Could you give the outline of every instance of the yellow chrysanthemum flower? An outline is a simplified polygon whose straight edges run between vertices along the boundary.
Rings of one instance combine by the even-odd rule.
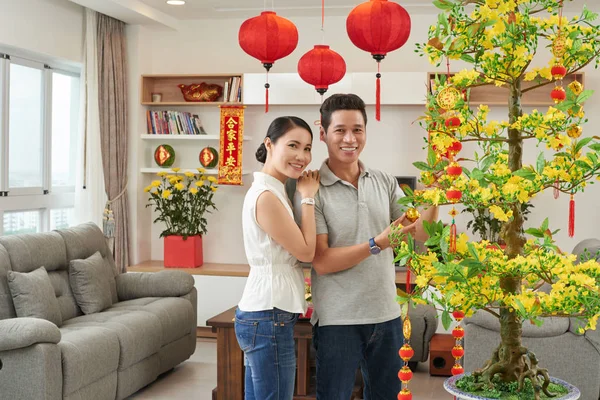
[[[204,185],[204,180],[198,180],[200,181],[196,181],[195,184],[198,187],[200,187]]]
[[[164,190],[162,194],[162,197],[166,199],[168,199],[171,194],[171,191],[169,190]]]
[[[197,168],[197,171],[201,174],[203,174],[207,171],[203,168]]]
[[[178,168],[172,168],[172,172],[173,171],[176,173],[180,171],[180,168],[176,167]]]
[[[154,186],[148,186],[144,188],[144,192],[148,193],[153,187]]]
[[[187,171],[184,173],[186,177],[191,178],[195,177],[195,174],[193,172]]]
[[[151,186],[154,187],[159,187],[161,185],[161,181],[157,180],[155,180],[151,182]]]
[[[168,173],[164,171],[160,171],[162,172],[158,172],[157,175],[157,176],[162,177],[168,176],[167,175]]]
[[[197,189],[193,187],[189,189],[190,193],[194,194],[194,195],[198,193],[198,189]]]
[[[211,189],[214,193],[215,192],[217,191],[217,187],[216,186],[212,186]]]
[[[215,183],[217,182],[217,180],[214,176],[210,176],[207,178],[210,182]]]
[[[185,185],[181,183],[177,183],[174,187],[178,190],[181,191],[185,189]]]

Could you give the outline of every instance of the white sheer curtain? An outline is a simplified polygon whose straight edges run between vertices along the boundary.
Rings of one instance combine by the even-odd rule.
[[[81,132],[78,154],[79,158],[76,178],[75,211],[76,222],[81,223],[91,221],[95,223],[102,229],[102,222],[103,212],[107,199],[105,192],[101,150],[98,90],[97,33],[98,12],[85,8],[85,17],[84,38],[81,98],[80,128]]]

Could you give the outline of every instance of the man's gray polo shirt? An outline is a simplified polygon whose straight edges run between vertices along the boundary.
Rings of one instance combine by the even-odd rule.
[[[367,242],[370,238],[379,234],[394,220],[400,217],[405,210],[396,202],[403,194],[395,178],[387,173],[367,168],[360,162],[361,172],[357,189],[349,183],[338,178],[329,168],[326,160],[320,168],[321,184],[315,199],[316,234],[328,234],[329,247],[345,247]],[[389,248],[376,255],[372,255],[351,268],[340,272],[319,276],[313,268],[311,275],[314,310],[311,322],[315,324],[318,320],[320,326],[368,324],[385,322],[400,316],[400,308],[396,302],[395,269],[393,263],[393,251]],[[295,210],[300,210],[298,193],[295,197]]]

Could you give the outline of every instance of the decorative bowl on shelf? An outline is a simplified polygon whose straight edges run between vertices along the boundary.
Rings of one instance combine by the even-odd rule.
[[[214,168],[217,166],[219,154],[215,148],[211,147],[205,147],[200,151],[199,156],[199,160],[201,164],[204,168]]]
[[[194,83],[189,85],[181,84],[178,85],[184,97],[185,101],[190,102],[213,102],[217,101],[222,94],[223,90],[222,86],[215,84],[210,84],[203,82],[199,84]]]
[[[154,153],[154,159],[158,166],[165,168],[172,166],[175,160],[175,152],[172,146],[165,144],[160,144],[156,149]]]

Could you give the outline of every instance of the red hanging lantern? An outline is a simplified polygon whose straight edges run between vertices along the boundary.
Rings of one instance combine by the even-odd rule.
[[[557,64],[558,65],[554,65],[551,69],[551,73],[555,80],[556,79],[561,79],[566,75],[567,71],[567,70],[563,65]]]
[[[313,49],[304,54],[300,59],[298,63],[298,73],[303,80],[308,83],[315,86],[316,91],[322,95],[327,91],[329,85],[339,82],[344,77],[346,70],[346,64],[341,55],[331,49],[326,45],[315,45]]]
[[[284,57],[292,53],[296,47],[298,42],[298,32],[296,26],[290,21],[282,17],[278,16],[272,11],[265,11],[258,16],[249,19],[243,22],[240,28],[238,36],[239,44],[244,51],[251,56],[260,60],[267,72],[267,83],[265,83],[266,92],[265,105],[265,112],[268,112],[268,91],[269,87],[268,78],[268,73],[275,61]]]
[[[566,98],[566,93],[564,89],[560,86],[556,86],[552,91],[551,93],[551,97],[554,101],[556,105],[557,104],[565,100]]]
[[[455,130],[457,128],[461,125],[461,121],[459,117],[454,116],[454,117],[447,118],[445,121],[445,126],[451,130]]]
[[[371,53],[378,64],[378,71],[376,75],[376,119],[380,121],[380,81],[381,75],[379,71],[380,63],[388,53],[402,47],[410,37],[411,23],[410,15],[404,8],[395,2],[386,0],[371,0],[355,7],[348,16],[346,23],[347,33],[354,45],[363,50]]]
[[[462,150],[462,144],[461,142],[457,140],[458,141],[454,141],[450,147],[448,147],[447,151],[450,155],[454,156],[457,154]]]
[[[463,357],[464,355],[464,348],[460,345],[455,345],[451,351],[452,356],[456,359],[459,359]]]
[[[456,203],[456,202],[460,201],[460,200],[462,196],[462,192],[458,190],[454,189],[450,189],[446,191],[446,196],[448,200],[452,203]]]
[[[463,171],[461,166],[457,163],[455,162],[451,162],[447,168],[447,174],[453,178],[456,178],[461,175]]]
[[[412,379],[413,375],[413,373],[408,366],[403,366],[398,373],[398,377],[403,383],[407,383],[408,382]]]
[[[397,399],[400,400],[412,400],[412,393],[407,389],[402,389],[402,391],[398,394]]]
[[[451,372],[453,376],[462,374],[463,372],[464,374],[464,370],[462,366],[458,364],[456,364],[452,367]]]

